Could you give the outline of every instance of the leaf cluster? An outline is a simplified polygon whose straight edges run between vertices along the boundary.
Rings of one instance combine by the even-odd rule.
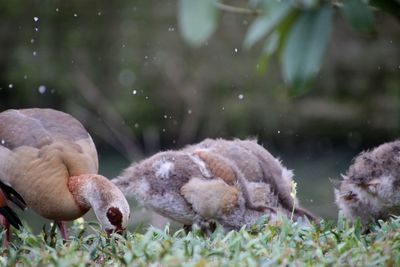
[[[261,266],[289,265],[310,266],[321,265],[370,266],[382,265],[389,266],[400,266],[400,218],[394,218],[386,222],[381,222],[373,228],[370,233],[364,234],[360,224],[356,223],[352,226],[340,218],[336,226],[324,221],[319,225],[303,226],[283,217],[276,225],[267,224],[262,220],[256,225],[247,230],[243,228],[238,231],[231,231],[227,233],[220,227],[210,236],[204,236],[197,228],[187,234],[182,229],[172,233],[168,225],[163,229],[150,228],[142,234],[128,232],[121,236],[117,234],[108,237],[100,231],[98,225],[89,222],[82,230],[80,225],[74,225],[71,230],[71,239],[66,242],[56,238],[56,242],[51,242],[46,236],[45,231],[38,235],[32,234],[29,229],[17,233],[14,241],[9,249],[3,251],[0,261],[0,265],[67,266],[108,265],[123,266]]]
[[[381,10],[395,16],[400,10],[400,3],[395,0],[376,1],[360,0],[333,1],[315,0],[249,0],[246,8],[237,8],[227,5],[215,0],[200,1],[192,0],[180,0],[179,5],[178,19],[182,35],[187,42],[194,46],[200,46],[207,40],[216,29],[218,24],[218,12],[223,11],[252,14],[256,14],[256,18],[249,26],[243,41],[243,47],[247,50],[257,43],[262,42],[261,54],[257,69],[261,72],[266,72],[267,60],[274,55],[279,57],[283,80],[293,88],[293,94],[298,95],[307,92],[318,73],[330,38],[333,26],[333,13],[336,8],[357,32],[368,35],[374,32],[374,16],[373,9]]]

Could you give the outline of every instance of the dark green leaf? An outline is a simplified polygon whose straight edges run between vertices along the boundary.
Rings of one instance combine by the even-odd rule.
[[[268,37],[264,45],[263,49],[262,54],[259,59],[257,65],[257,73],[262,74],[264,74],[266,70],[268,62],[271,56],[271,55],[275,53],[279,45],[279,32],[275,31]]]
[[[323,55],[324,54],[331,30],[332,16],[332,11],[329,5],[325,5],[319,9],[311,11],[306,11],[300,14],[298,18],[293,25],[285,42],[282,59],[282,70],[285,82],[287,82],[296,90],[295,93],[298,94],[304,92],[309,86],[311,81],[319,70]]]
[[[355,30],[366,33],[367,32],[371,32],[373,28],[374,22],[374,17],[372,11],[369,9],[368,4],[361,0],[348,0],[344,2],[343,13],[348,21]]]
[[[217,23],[217,15],[218,15],[215,3],[215,0],[180,0],[178,6],[178,21],[180,30],[185,40],[190,44],[194,46],[198,46],[202,44],[214,31],[216,27]]]
[[[277,24],[288,14],[292,7],[290,1],[279,2],[273,1],[268,1],[271,3],[268,9],[264,15],[258,18],[252,23],[247,32],[244,42],[244,47],[249,48],[255,44],[258,41],[270,33]]]
[[[277,50],[279,42],[279,34],[278,32],[274,32],[266,41],[263,49],[263,53],[269,55],[273,54]]]

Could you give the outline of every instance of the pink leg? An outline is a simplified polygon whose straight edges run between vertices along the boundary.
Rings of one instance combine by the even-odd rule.
[[[68,238],[68,232],[66,228],[65,223],[64,221],[55,221],[55,222],[60,230],[61,235],[64,240],[67,240]]]
[[[0,223],[3,227],[5,231],[4,233],[3,242],[3,248],[7,248],[9,246],[10,236],[10,225],[8,221],[4,216],[0,215]]]

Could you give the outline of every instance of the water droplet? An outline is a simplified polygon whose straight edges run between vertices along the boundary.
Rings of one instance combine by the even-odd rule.
[[[282,131],[278,130],[277,133],[280,134],[281,132]]]
[[[163,127],[162,132],[165,132],[167,130],[164,128]]]
[[[55,12],[59,12],[59,8],[54,9],[57,11]]]
[[[190,108],[188,111],[189,116],[191,113],[192,115],[192,110]]]
[[[33,53],[33,56],[35,56],[37,55],[37,51],[33,51],[32,55]]]
[[[34,29],[37,33],[39,30],[36,26]]]
[[[96,14],[99,16],[103,15],[102,14],[102,12],[100,11]]]
[[[3,145],[5,144],[5,140],[3,138],[1,141],[2,146]]]
[[[139,126],[138,122],[137,124],[136,122],[134,125],[135,128],[138,128]]]
[[[238,49],[236,48],[234,50],[236,54],[238,51]]]
[[[244,95],[243,94],[239,94],[238,97],[239,100],[243,100],[244,99]]]
[[[72,16],[77,17],[78,17],[78,14],[77,13],[73,13],[75,14]]]
[[[36,23],[39,19],[39,18],[35,16],[33,19]]]
[[[133,90],[132,93],[134,95],[138,94],[137,93],[137,90]]]
[[[225,107],[222,107],[223,112],[225,109]]]
[[[36,40],[32,38],[30,41],[31,44],[32,42],[32,45],[35,41]]]
[[[175,28],[171,26],[171,27],[168,28],[169,33],[170,32],[174,32],[175,30]]]
[[[23,77],[23,78],[25,81],[28,77],[29,76],[25,74]]]
[[[13,88],[13,84],[12,83],[8,85],[9,88]]]
[[[44,94],[45,93],[47,89],[44,85],[40,85],[38,88],[38,92],[41,94]]]
[[[167,119],[169,117],[166,115],[164,115],[164,119]]]

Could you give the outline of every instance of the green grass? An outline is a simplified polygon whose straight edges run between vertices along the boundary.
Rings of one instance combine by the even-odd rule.
[[[381,222],[377,225],[367,234],[363,234],[359,222],[350,227],[344,220],[340,220],[335,227],[323,221],[320,226],[301,226],[283,218],[279,225],[265,225],[261,223],[252,227],[249,232],[245,230],[225,232],[219,227],[211,236],[205,237],[197,229],[187,235],[182,229],[172,233],[167,225],[163,230],[150,227],[143,233],[126,232],[123,236],[116,234],[109,237],[99,230],[97,225],[92,223],[85,223],[84,226],[75,224],[70,229],[71,239],[64,243],[55,232],[54,228],[35,236],[28,230],[24,230],[13,235],[11,246],[0,255],[0,265],[28,265],[41,266],[45,265],[64,266],[110,265],[149,266],[271,266],[282,265],[307,266],[353,265],[362,266],[400,266],[400,218],[394,218],[387,222]]]

